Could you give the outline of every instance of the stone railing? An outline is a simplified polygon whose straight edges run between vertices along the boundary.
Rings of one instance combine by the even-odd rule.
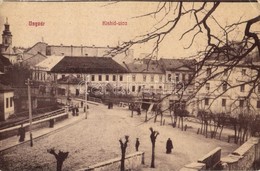
[[[260,143],[259,138],[256,138],[252,137],[246,142],[236,150],[232,153],[225,157],[221,159],[222,163],[223,167],[224,165],[224,170],[252,170],[253,163],[256,161],[260,159]]]
[[[213,169],[217,166],[216,165],[220,163],[221,152],[221,148],[219,147],[216,148],[205,155],[196,162],[191,163],[184,166],[181,170],[181,171],[192,170],[198,170],[196,171],[204,170],[208,170]]]
[[[113,159],[98,163],[94,165],[92,165],[86,168],[83,168],[77,171],[119,171],[120,169],[121,162],[121,158],[119,157]],[[135,153],[127,155],[126,154],[125,161],[125,170],[131,170],[139,168],[142,165],[140,164],[144,164],[144,152],[135,152]]]
[[[225,157],[221,158],[221,148],[218,147],[207,154],[196,162],[191,163],[184,166],[181,170],[182,171],[192,170],[196,171],[207,170],[215,170],[213,169],[222,170],[253,170],[253,163],[260,160],[260,139],[258,138],[252,137],[232,153]],[[218,164],[219,168],[215,168]]]

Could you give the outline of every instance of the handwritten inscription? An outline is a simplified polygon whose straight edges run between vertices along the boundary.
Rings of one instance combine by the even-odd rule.
[[[45,24],[45,22],[39,21],[29,21],[28,25],[29,23],[29,26],[37,27],[40,26],[44,26]]]
[[[102,25],[107,26],[126,26],[127,24],[127,22],[121,21],[104,21],[103,20]]]

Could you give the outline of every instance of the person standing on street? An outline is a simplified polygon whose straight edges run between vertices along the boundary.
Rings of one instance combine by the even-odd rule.
[[[166,143],[166,153],[169,154],[170,154],[172,149],[173,149],[173,145],[171,140],[169,137]]]
[[[140,143],[138,138],[136,138],[136,142],[135,145],[136,151],[138,151]]]
[[[18,133],[17,136],[20,136],[19,141],[19,142],[23,142],[25,138],[25,127],[24,129],[23,124],[20,125],[22,126],[18,129]]]

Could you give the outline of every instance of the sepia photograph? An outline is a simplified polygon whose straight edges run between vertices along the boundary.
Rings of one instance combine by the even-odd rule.
[[[151,171],[260,170],[260,5],[258,1],[243,0],[189,1],[130,1],[69,1],[65,0],[27,1],[5,0],[0,2],[0,31],[2,35],[0,42],[0,171]]]

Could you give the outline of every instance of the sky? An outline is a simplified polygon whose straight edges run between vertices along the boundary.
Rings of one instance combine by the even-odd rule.
[[[31,47],[38,42],[43,41],[51,45],[65,45],[108,46],[116,46],[124,41],[128,41],[141,34],[145,34],[152,29],[156,23],[160,20],[162,16],[150,17],[132,18],[153,11],[157,8],[158,2],[121,2],[113,4],[102,2],[49,2],[3,2],[0,6],[0,27],[2,32],[5,21],[7,16],[13,38],[13,46]],[[189,49],[185,49],[189,44],[192,35],[187,35],[184,39],[180,41],[180,34],[187,28],[193,25],[189,16],[180,22],[174,33],[168,35],[161,46],[158,57],[179,58],[193,55],[202,48],[205,47],[205,37],[200,35],[193,46]],[[242,17],[241,21],[259,15],[260,8],[258,3],[222,3],[214,13],[219,22],[224,25],[237,21]],[[141,53],[150,53],[152,43],[147,43],[142,45],[133,47],[135,57],[138,58]],[[105,21],[128,23],[125,25],[115,26],[103,25]],[[44,26],[29,26],[29,21],[36,22],[44,22]],[[243,27],[235,30],[233,37],[243,32]],[[165,18],[162,23],[167,22],[173,15]],[[213,31],[218,32],[217,26],[215,24]],[[260,24],[255,29],[260,31]],[[193,3],[189,3],[187,7],[193,5]],[[173,7],[177,4],[173,2]]]

